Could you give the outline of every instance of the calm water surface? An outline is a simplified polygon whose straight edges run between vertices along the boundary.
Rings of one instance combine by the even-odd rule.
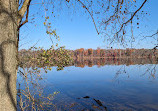
[[[56,67],[52,67],[53,69],[46,74],[42,74],[43,82],[39,82],[43,85],[43,95],[49,95],[55,91],[59,91],[60,93],[56,95],[52,102],[56,105],[58,110],[68,110],[66,111],[73,110],[77,111],[84,110],[90,110],[94,111],[103,110],[113,111],[126,110],[154,111],[158,110],[158,73],[157,75],[158,70],[157,65],[153,64],[148,64],[144,65],[128,65],[130,66],[122,65],[107,65],[99,67],[95,65],[92,67],[85,66],[84,68],[72,66],[66,67],[61,71],[56,71]],[[46,110],[54,110],[53,108],[49,108]],[[20,77],[18,79],[20,82]]]

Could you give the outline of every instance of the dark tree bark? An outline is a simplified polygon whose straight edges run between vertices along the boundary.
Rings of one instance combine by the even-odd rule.
[[[18,64],[17,60],[17,56],[18,52],[17,53],[18,47],[17,45],[18,41],[18,0],[0,0],[0,111],[16,111],[16,107],[17,103],[16,96],[17,93],[16,88],[17,70],[17,64]]]

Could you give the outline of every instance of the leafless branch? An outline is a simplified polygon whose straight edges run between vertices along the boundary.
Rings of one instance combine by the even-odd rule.
[[[126,24],[133,20],[134,16],[138,13],[136,12],[140,12],[138,11],[141,10],[141,9],[147,1],[148,0],[144,0],[144,1],[140,7],[136,10],[129,20],[128,20],[122,24],[120,28],[116,33],[117,36],[118,34],[123,28]]]
[[[94,18],[92,14],[89,10],[81,0],[78,0],[79,4],[80,2],[83,7],[84,8],[85,8],[90,15],[92,19],[96,30],[98,35],[99,35],[99,32],[96,25]]]
[[[152,37],[156,35],[158,35],[158,30],[157,32],[149,36],[144,36],[147,37]]]

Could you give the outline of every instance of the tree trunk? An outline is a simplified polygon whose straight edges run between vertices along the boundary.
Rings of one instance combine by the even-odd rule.
[[[16,97],[17,91],[16,91],[17,67],[17,52],[18,48],[17,44],[18,42],[17,38],[18,34],[17,27],[18,27],[17,23],[18,11],[18,0],[0,0],[0,111],[16,111],[16,108],[17,104]]]

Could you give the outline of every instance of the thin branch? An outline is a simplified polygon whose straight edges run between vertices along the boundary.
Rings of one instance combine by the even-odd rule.
[[[152,37],[156,35],[158,35],[158,30],[157,32],[153,34],[150,36],[144,36],[147,37]]]
[[[92,19],[96,30],[99,36],[99,31],[98,30],[94,19],[92,14],[89,10],[84,4],[82,1],[78,0],[78,2],[82,4],[83,8],[85,8],[90,15]]]
[[[110,16],[108,20],[103,22],[105,23],[106,24],[118,13],[119,9],[118,6],[119,8],[119,2],[120,4],[119,0],[118,1],[117,6],[116,6],[114,14]]]
[[[119,30],[119,31],[116,32],[116,34],[117,36],[119,32],[123,29],[124,25],[125,25],[131,21],[137,13],[144,5],[147,1],[148,0],[144,0],[144,1],[141,6],[137,9],[131,17],[131,18],[121,25],[121,26]]]

